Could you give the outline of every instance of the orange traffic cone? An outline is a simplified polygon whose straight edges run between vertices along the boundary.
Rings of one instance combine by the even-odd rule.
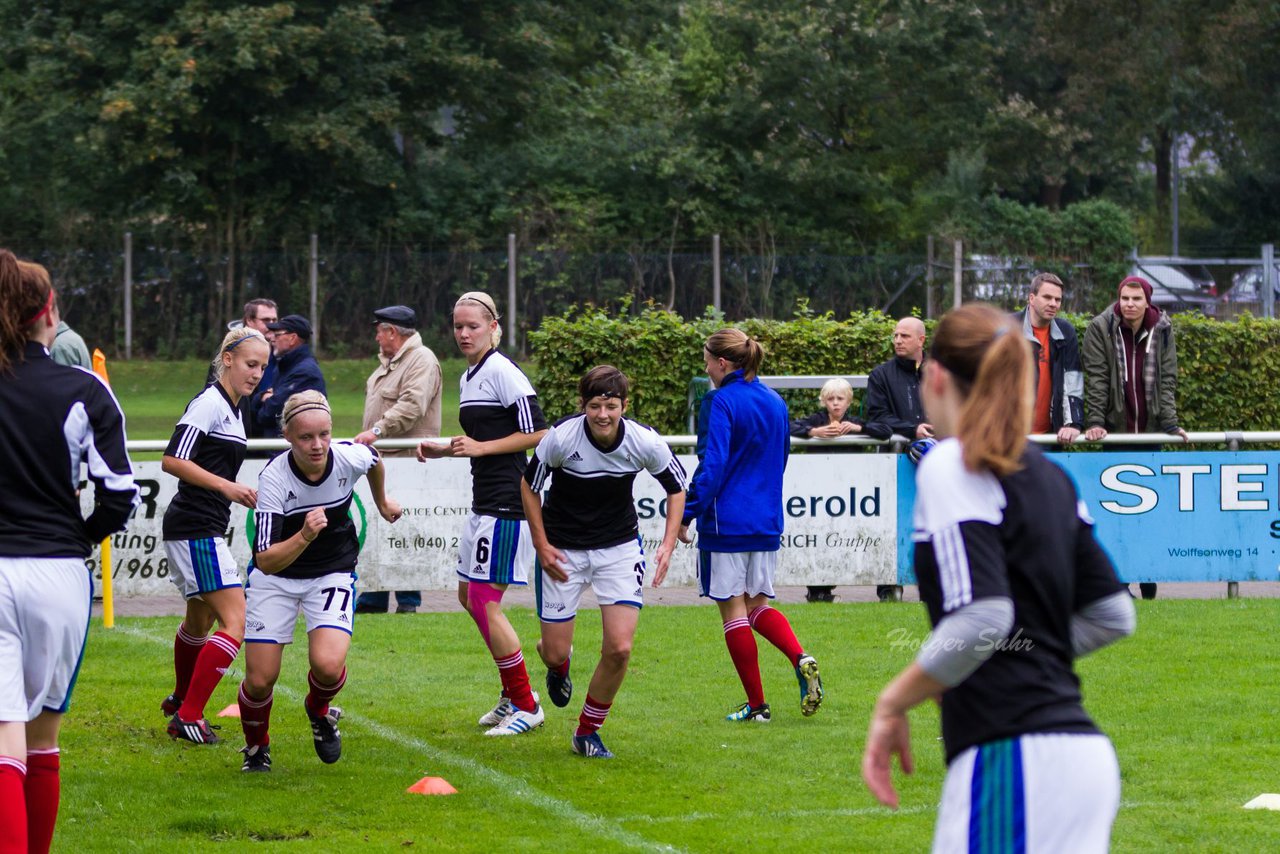
[[[447,795],[456,794],[457,790],[444,778],[428,776],[422,778],[406,790],[407,793],[427,795]]]

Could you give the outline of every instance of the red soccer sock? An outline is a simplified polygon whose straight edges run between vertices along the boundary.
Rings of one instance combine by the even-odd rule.
[[[599,730],[603,724],[611,708],[612,703],[603,703],[596,700],[588,694],[579,718],[579,725],[574,735],[581,736],[589,735]]]
[[[310,690],[305,699],[305,704],[309,713],[318,716],[322,716],[328,713],[330,701],[339,693],[345,684],[347,674],[345,666],[336,683],[329,685],[322,684],[317,681],[313,671],[308,671],[308,682]]]
[[[184,622],[179,627],[174,639],[173,654],[175,677],[174,695],[180,699],[186,696],[198,658],[206,643],[208,637],[198,637],[188,633]]]
[[[767,605],[761,605],[750,612],[748,619],[752,628],[763,637],[785,654],[794,667],[803,653],[803,649],[795,635],[785,615]]]
[[[537,708],[537,703],[533,697],[521,650],[517,650],[513,655],[500,659],[495,658],[495,662],[499,670],[504,692],[516,707],[523,711],[532,712]]]
[[[27,819],[28,851],[43,854],[49,851],[54,833],[60,798],[60,750],[56,748],[29,751],[27,758],[27,773],[25,783],[25,792]]]
[[[561,664],[547,668],[552,672],[555,673],[559,676],[563,677],[568,675],[570,671],[570,666],[571,656],[565,659]]]
[[[269,744],[269,723],[274,694],[270,694],[264,699],[259,700],[248,697],[242,681],[238,693],[238,703],[241,719],[241,724],[247,745],[251,747]]]
[[[27,769],[23,762],[15,758],[7,756],[0,756],[0,852],[24,854],[28,851],[28,821],[24,786]]]
[[[212,635],[199,654],[188,690],[178,713],[180,719],[184,721],[195,721],[203,718],[206,704],[228,668],[235,659],[241,644],[235,639],[219,630]]]
[[[749,705],[754,708],[764,705],[764,696],[759,668],[757,647],[748,619],[736,618],[724,622],[724,635],[727,648],[746,693]]]

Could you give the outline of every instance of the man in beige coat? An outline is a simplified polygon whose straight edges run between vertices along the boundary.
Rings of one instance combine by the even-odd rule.
[[[373,445],[381,439],[422,438],[439,437],[441,425],[442,370],[434,353],[424,345],[418,332],[416,312],[412,308],[396,305],[374,311],[380,365],[368,378],[362,430],[354,439],[358,443]],[[358,596],[356,611],[360,613],[384,613],[388,606],[387,592],[370,592]],[[413,613],[421,603],[420,591],[396,591],[397,613]],[[379,451],[384,456],[414,456],[414,448]]]

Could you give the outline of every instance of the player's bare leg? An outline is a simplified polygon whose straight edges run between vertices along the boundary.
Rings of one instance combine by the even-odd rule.
[[[244,593],[242,587],[231,587],[201,594],[201,598],[217,619],[219,627],[205,644],[196,661],[189,688],[180,708],[171,719],[167,728],[171,737],[180,738],[197,743],[215,743],[219,740],[204,719],[205,706],[226,670],[236,658],[244,638],[245,606]]]
[[[569,672],[575,624],[573,619],[561,622],[541,621],[541,638],[537,646],[539,656],[548,669],[546,681],[548,694],[554,704],[559,707],[566,707],[571,700],[573,687]]]

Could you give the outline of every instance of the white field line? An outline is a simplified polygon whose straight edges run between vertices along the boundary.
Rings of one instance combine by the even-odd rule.
[[[755,821],[770,819],[838,818],[878,816],[911,815],[936,812],[939,804],[902,807],[896,810],[881,806],[858,808],[846,808],[799,810],[771,810],[736,813],[701,813],[695,812],[677,815],[652,816],[648,815],[633,815],[619,817],[618,822],[641,824],[657,824],[704,821],[732,822],[736,820]],[[1169,809],[1177,806],[1172,802],[1143,802],[1122,800],[1119,808],[1123,810],[1138,809]]]
[[[503,792],[516,797],[576,826],[579,830],[629,848],[652,851],[677,851],[674,847],[653,841],[619,827],[617,821],[579,810],[572,803],[547,794],[529,785],[527,781],[494,769],[469,757],[443,750],[423,740],[361,715],[348,714],[344,711],[343,720],[357,722],[375,735],[385,740],[425,755],[436,763],[448,765],[481,779]],[[125,625],[118,625],[116,631],[167,647],[172,643],[172,637],[162,637]],[[278,685],[275,691],[296,700],[303,696],[292,688]],[[238,676],[237,669],[229,668],[226,676]]]

